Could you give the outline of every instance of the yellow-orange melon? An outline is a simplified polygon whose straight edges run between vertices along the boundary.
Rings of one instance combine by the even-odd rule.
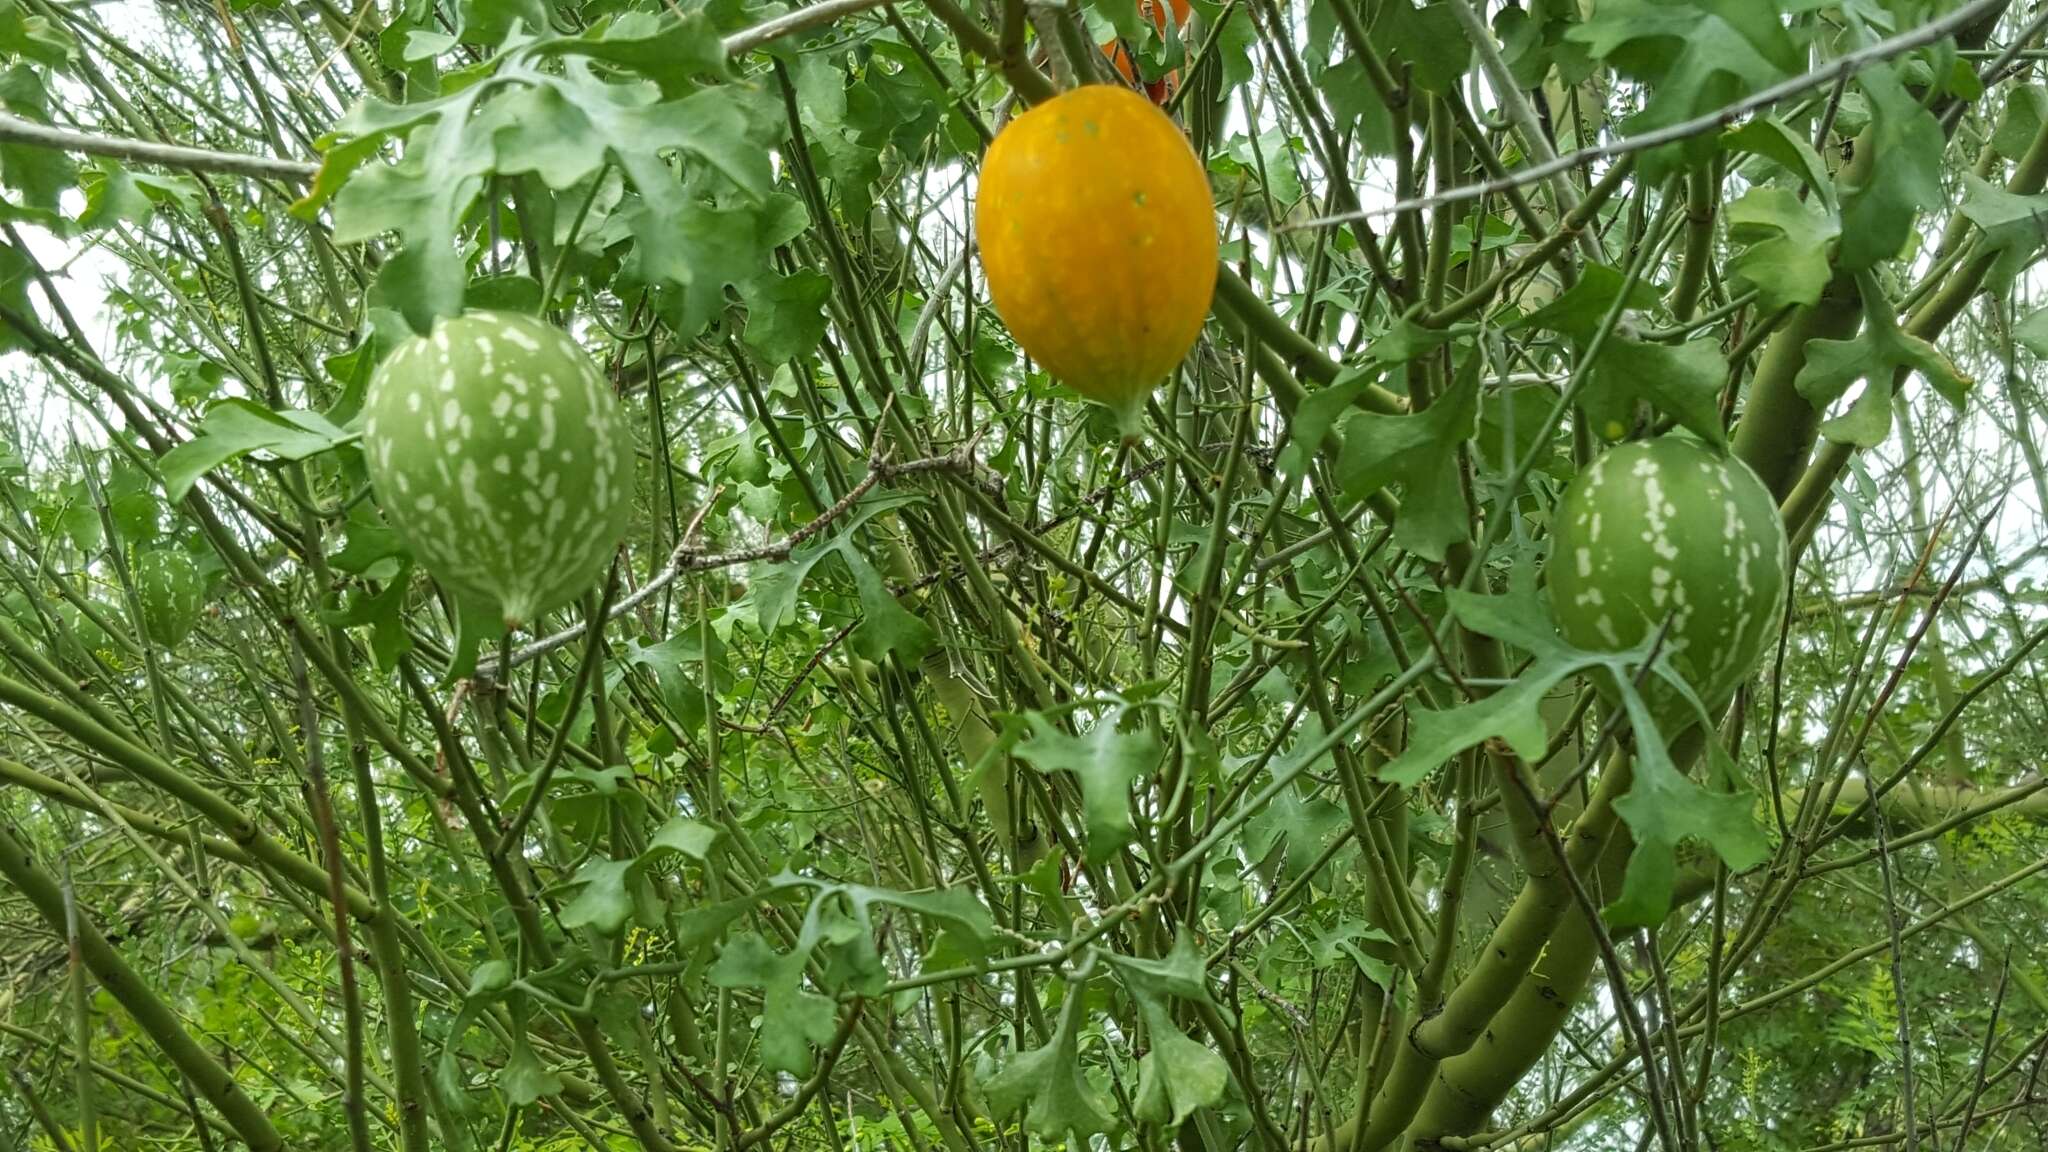
[[[1135,431],[1145,397],[1182,361],[1201,331],[1213,294],[1218,252],[1214,209],[1203,167],[1175,123],[1142,95],[1115,86],[1091,85],[1065,92],[1016,118],[999,133],[983,159],[976,210],[976,234],[988,289],[997,312],[1021,347],[1061,382],[1116,411],[1126,431]]]

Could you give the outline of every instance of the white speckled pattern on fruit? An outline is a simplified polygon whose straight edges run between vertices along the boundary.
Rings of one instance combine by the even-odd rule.
[[[363,443],[373,489],[386,516],[422,566],[454,590],[493,598],[509,622],[523,624],[574,599],[600,576],[624,535],[631,508],[634,454],[624,411],[596,363],[565,333],[536,318],[515,313],[479,312],[439,322],[429,337],[409,339],[380,365],[368,388]]]
[[[1666,646],[1678,668],[1710,708],[1727,696],[1755,667],[1779,619],[1787,586],[1788,549],[1780,514],[1767,489],[1740,460],[1719,457],[1697,442],[1671,436],[1616,446],[1587,467],[1568,488],[1555,511],[1553,560],[1547,576],[1551,604],[1566,640],[1596,651],[1622,649],[1638,644],[1670,617]]]

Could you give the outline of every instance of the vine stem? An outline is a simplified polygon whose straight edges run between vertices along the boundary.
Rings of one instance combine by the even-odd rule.
[[[139,973],[127,963],[82,911],[75,912],[81,958],[105,992],[121,1005],[138,1028],[255,1152],[282,1152],[286,1144],[265,1113],[244,1091],[231,1074],[185,1029],[177,1012],[154,992]],[[9,823],[0,822],[0,877],[27,900],[54,932],[63,933],[68,921],[60,882],[35,860],[29,848]]]

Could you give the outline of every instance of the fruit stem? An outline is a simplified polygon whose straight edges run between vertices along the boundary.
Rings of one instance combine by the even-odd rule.
[[[1125,444],[1135,444],[1142,440],[1145,429],[1145,410],[1148,394],[1138,393],[1115,403],[1106,403],[1115,416],[1118,429]]]

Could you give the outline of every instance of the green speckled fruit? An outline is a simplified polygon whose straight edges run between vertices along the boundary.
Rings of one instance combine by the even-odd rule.
[[[205,601],[205,582],[197,564],[187,552],[173,548],[160,548],[141,553],[135,558],[134,577],[144,627],[149,636],[160,644],[174,646],[182,641],[196,623]]]
[[[1605,452],[1574,479],[1555,510],[1547,587],[1555,617],[1566,640],[1589,650],[1621,650],[1640,643],[1671,617],[1665,643],[1675,665],[1710,709],[1718,707],[1755,668],[1769,639],[1776,633],[1787,587],[1788,546],[1779,512],[1767,488],[1741,460],[1720,457],[1695,441],[1670,437],[1627,443]]]
[[[363,439],[372,486],[385,515],[421,565],[452,590],[495,600],[509,624],[524,625],[582,594],[605,570],[625,534],[632,503],[634,455],[625,413],[598,366],[567,334],[532,316],[478,311],[438,323],[429,336],[410,339],[381,363],[368,388]]]

